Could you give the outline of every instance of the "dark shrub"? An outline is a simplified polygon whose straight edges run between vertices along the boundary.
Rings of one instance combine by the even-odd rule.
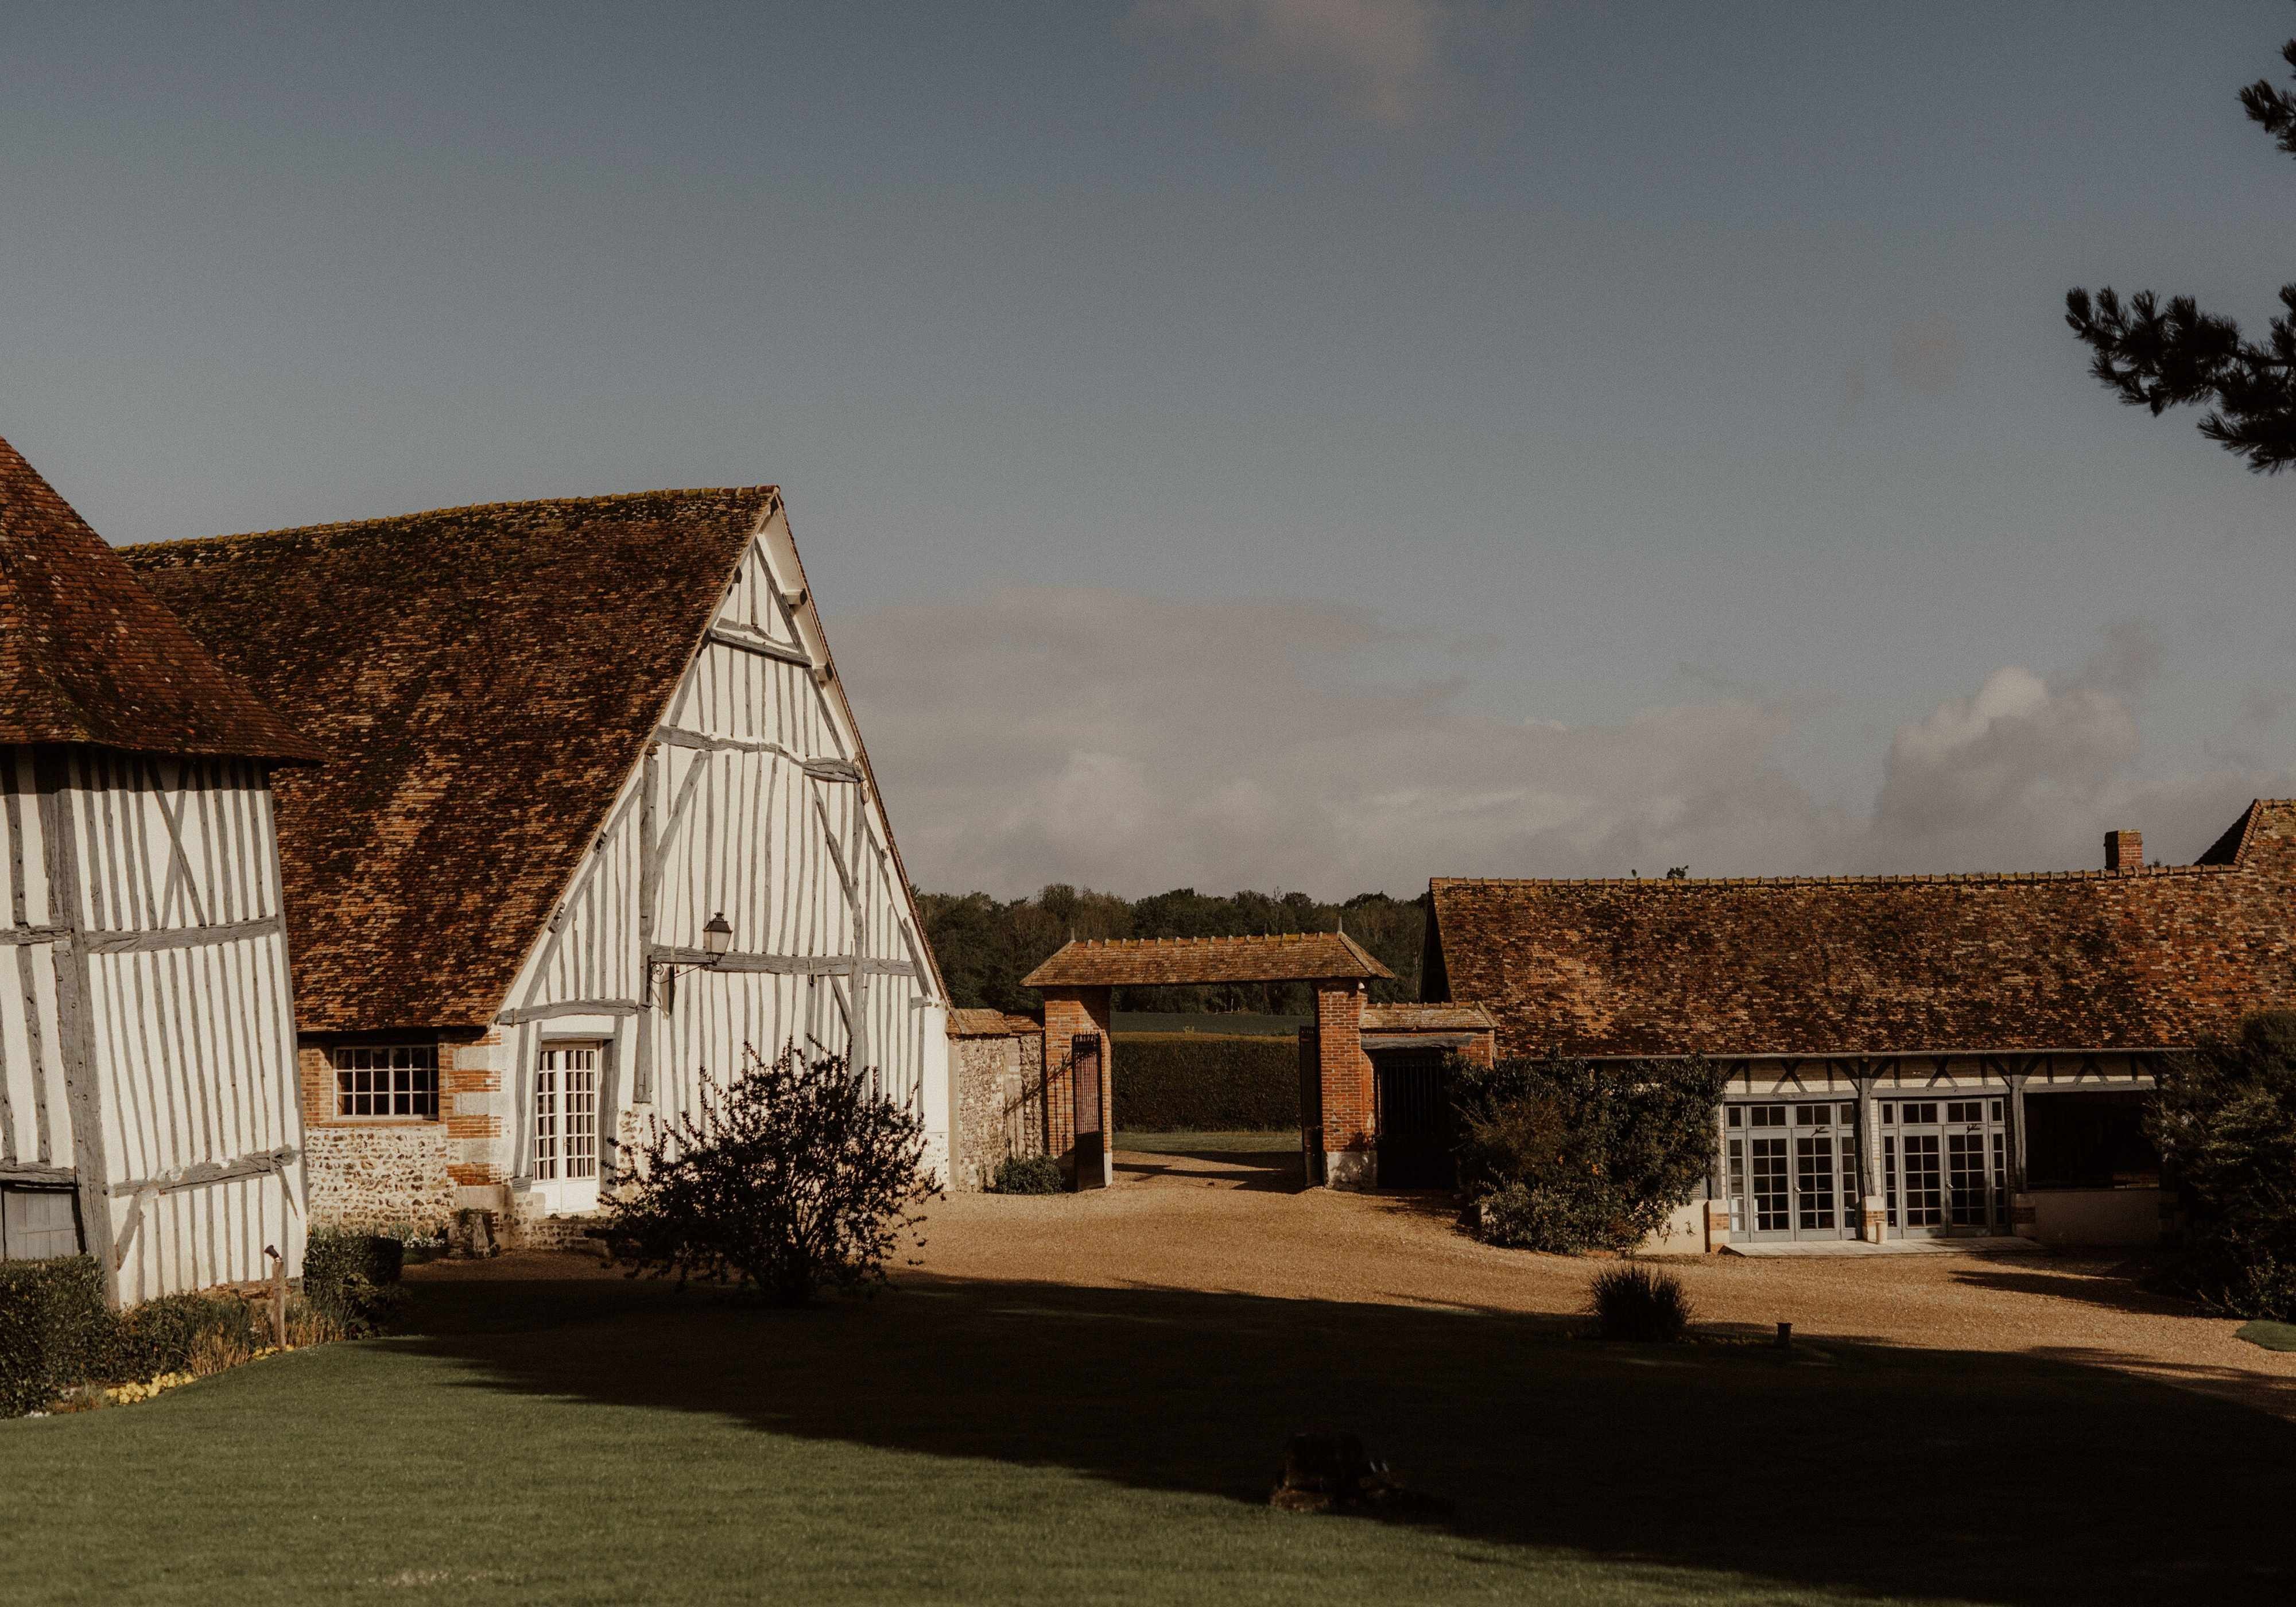
[[[1007,1157],[996,1168],[987,1192],[1001,1194],[1043,1195],[1058,1193],[1062,1191],[1063,1180],[1058,1161],[1048,1155]]]
[[[915,1208],[937,1193],[920,1174],[923,1127],[917,1113],[873,1095],[841,1056],[806,1057],[792,1045],[769,1064],[749,1050],[742,1072],[719,1095],[704,1080],[701,1107],[636,1146],[618,1146],[636,1178],[612,1209],[608,1236],[617,1256],[650,1275],[734,1282],[785,1305],[806,1301],[821,1287],[854,1288],[884,1282],[883,1260],[905,1232],[914,1236],[922,1219]]]
[[[315,1228],[309,1234],[304,1265],[302,1291],[305,1301],[350,1337],[371,1333],[388,1324],[401,1307],[404,1293],[398,1287],[405,1253],[400,1240],[389,1236]]]
[[[1455,1067],[1454,1100],[1460,1123],[1459,1177],[1467,1225],[1490,1243],[1561,1253],[1631,1249],[1664,1225],[1672,1210],[1693,1198],[1707,1177],[1716,1143],[1715,1116],[1726,1075],[1710,1063],[1693,1059],[1595,1063],[1576,1060],[1509,1060],[1487,1070],[1464,1063]]]
[[[1295,1037],[1174,1035],[1124,1036],[1113,1045],[1112,1112],[1115,1129],[1142,1132],[1279,1130],[1299,1127],[1300,1055]]]
[[[2267,1013],[2249,1017],[2234,1041],[2212,1041],[2162,1067],[2147,1129],[2176,1174],[2188,1226],[2184,1253],[2172,1275],[2183,1290],[2211,1309],[2252,1318],[2296,1322],[2296,1013]]]
[[[1693,1311],[1683,1283],[1672,1275],[1628,1263],[1603,1270],[1591,1280],[1589,1290],[1592,1311],[1597,1316],[1600,1336],[1607,1340],[1671,1342],[1684,1337]]]
[[[110,1368],[102,1375],[130,1380],[147,1380],[162,1373],[191,1371],[205,1343],[206,1353],[244,1355],[269,1342],[246,1301],[232,1297],[189,1293],[161,1297],[128,1308],[119,1316],[117,1349]]]
[[[65,1391],[86,1381],[111,1376],[115,1352],[116,1316],[104,1306],[102,1275],[94,1258],[83,1255],[50,1260],[0,1263],[0,1417],[45,1410]]]

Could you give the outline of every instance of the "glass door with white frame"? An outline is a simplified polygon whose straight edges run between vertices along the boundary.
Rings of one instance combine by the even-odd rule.
[[[546,1210],[554,1215],[583,1214],[597,1209],[599,1176],[598,1073],[602,1046],[595,1043],[548,1044],[541,1051],[535,1078],[532,1183]]]

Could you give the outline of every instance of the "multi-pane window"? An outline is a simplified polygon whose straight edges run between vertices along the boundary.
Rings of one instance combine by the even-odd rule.
[[[544,1049],[537,1067],[535,1093],[534,1177],[540,1182],[594,1180],[598,1175],[597,1047],[584,1045]]]
[[[436,1119],[438,1112],[438,1065],[436,1046],[428,1045],[342,1045],[332,1053],[337,1086],[336,1113],[341,1117]]]

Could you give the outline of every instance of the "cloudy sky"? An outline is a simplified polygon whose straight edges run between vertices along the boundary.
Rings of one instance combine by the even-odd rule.
[[[2296,479],[2256,480],[2177,418],[2152,422],[2096,389],[2059,316],[2068,285],[2159,286],[2259,321],[2296,267],[2296,165],[2244,122],[2234,97],[2296,29],[2287,4],[1644,5],[1455,0],[1123,0],[1110,4],[9,6],[0,41],[0,428],[118,543],[498,500],[773,480],[783,485],[913,871],[928,886],[1017,893],[1057,878],[1138,894],[1177,885],[1410,892],[1430,874],[1737,873],[2093,865],[2107,826],[2141,825],[2156,857],[2191,858],[2257,793],[2296,793]]]

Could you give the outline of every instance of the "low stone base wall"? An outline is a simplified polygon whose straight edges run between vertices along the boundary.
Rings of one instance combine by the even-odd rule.
[[[428,1229],[452,1223],[459,1204],[456,1185],[449,1172],[449,1139],[445,1123],[425,1123],[392,1126],[312,1126],[306,1129],[304,1143],[310,1219],[314,1226],[372,1231],[402,1224]]]

